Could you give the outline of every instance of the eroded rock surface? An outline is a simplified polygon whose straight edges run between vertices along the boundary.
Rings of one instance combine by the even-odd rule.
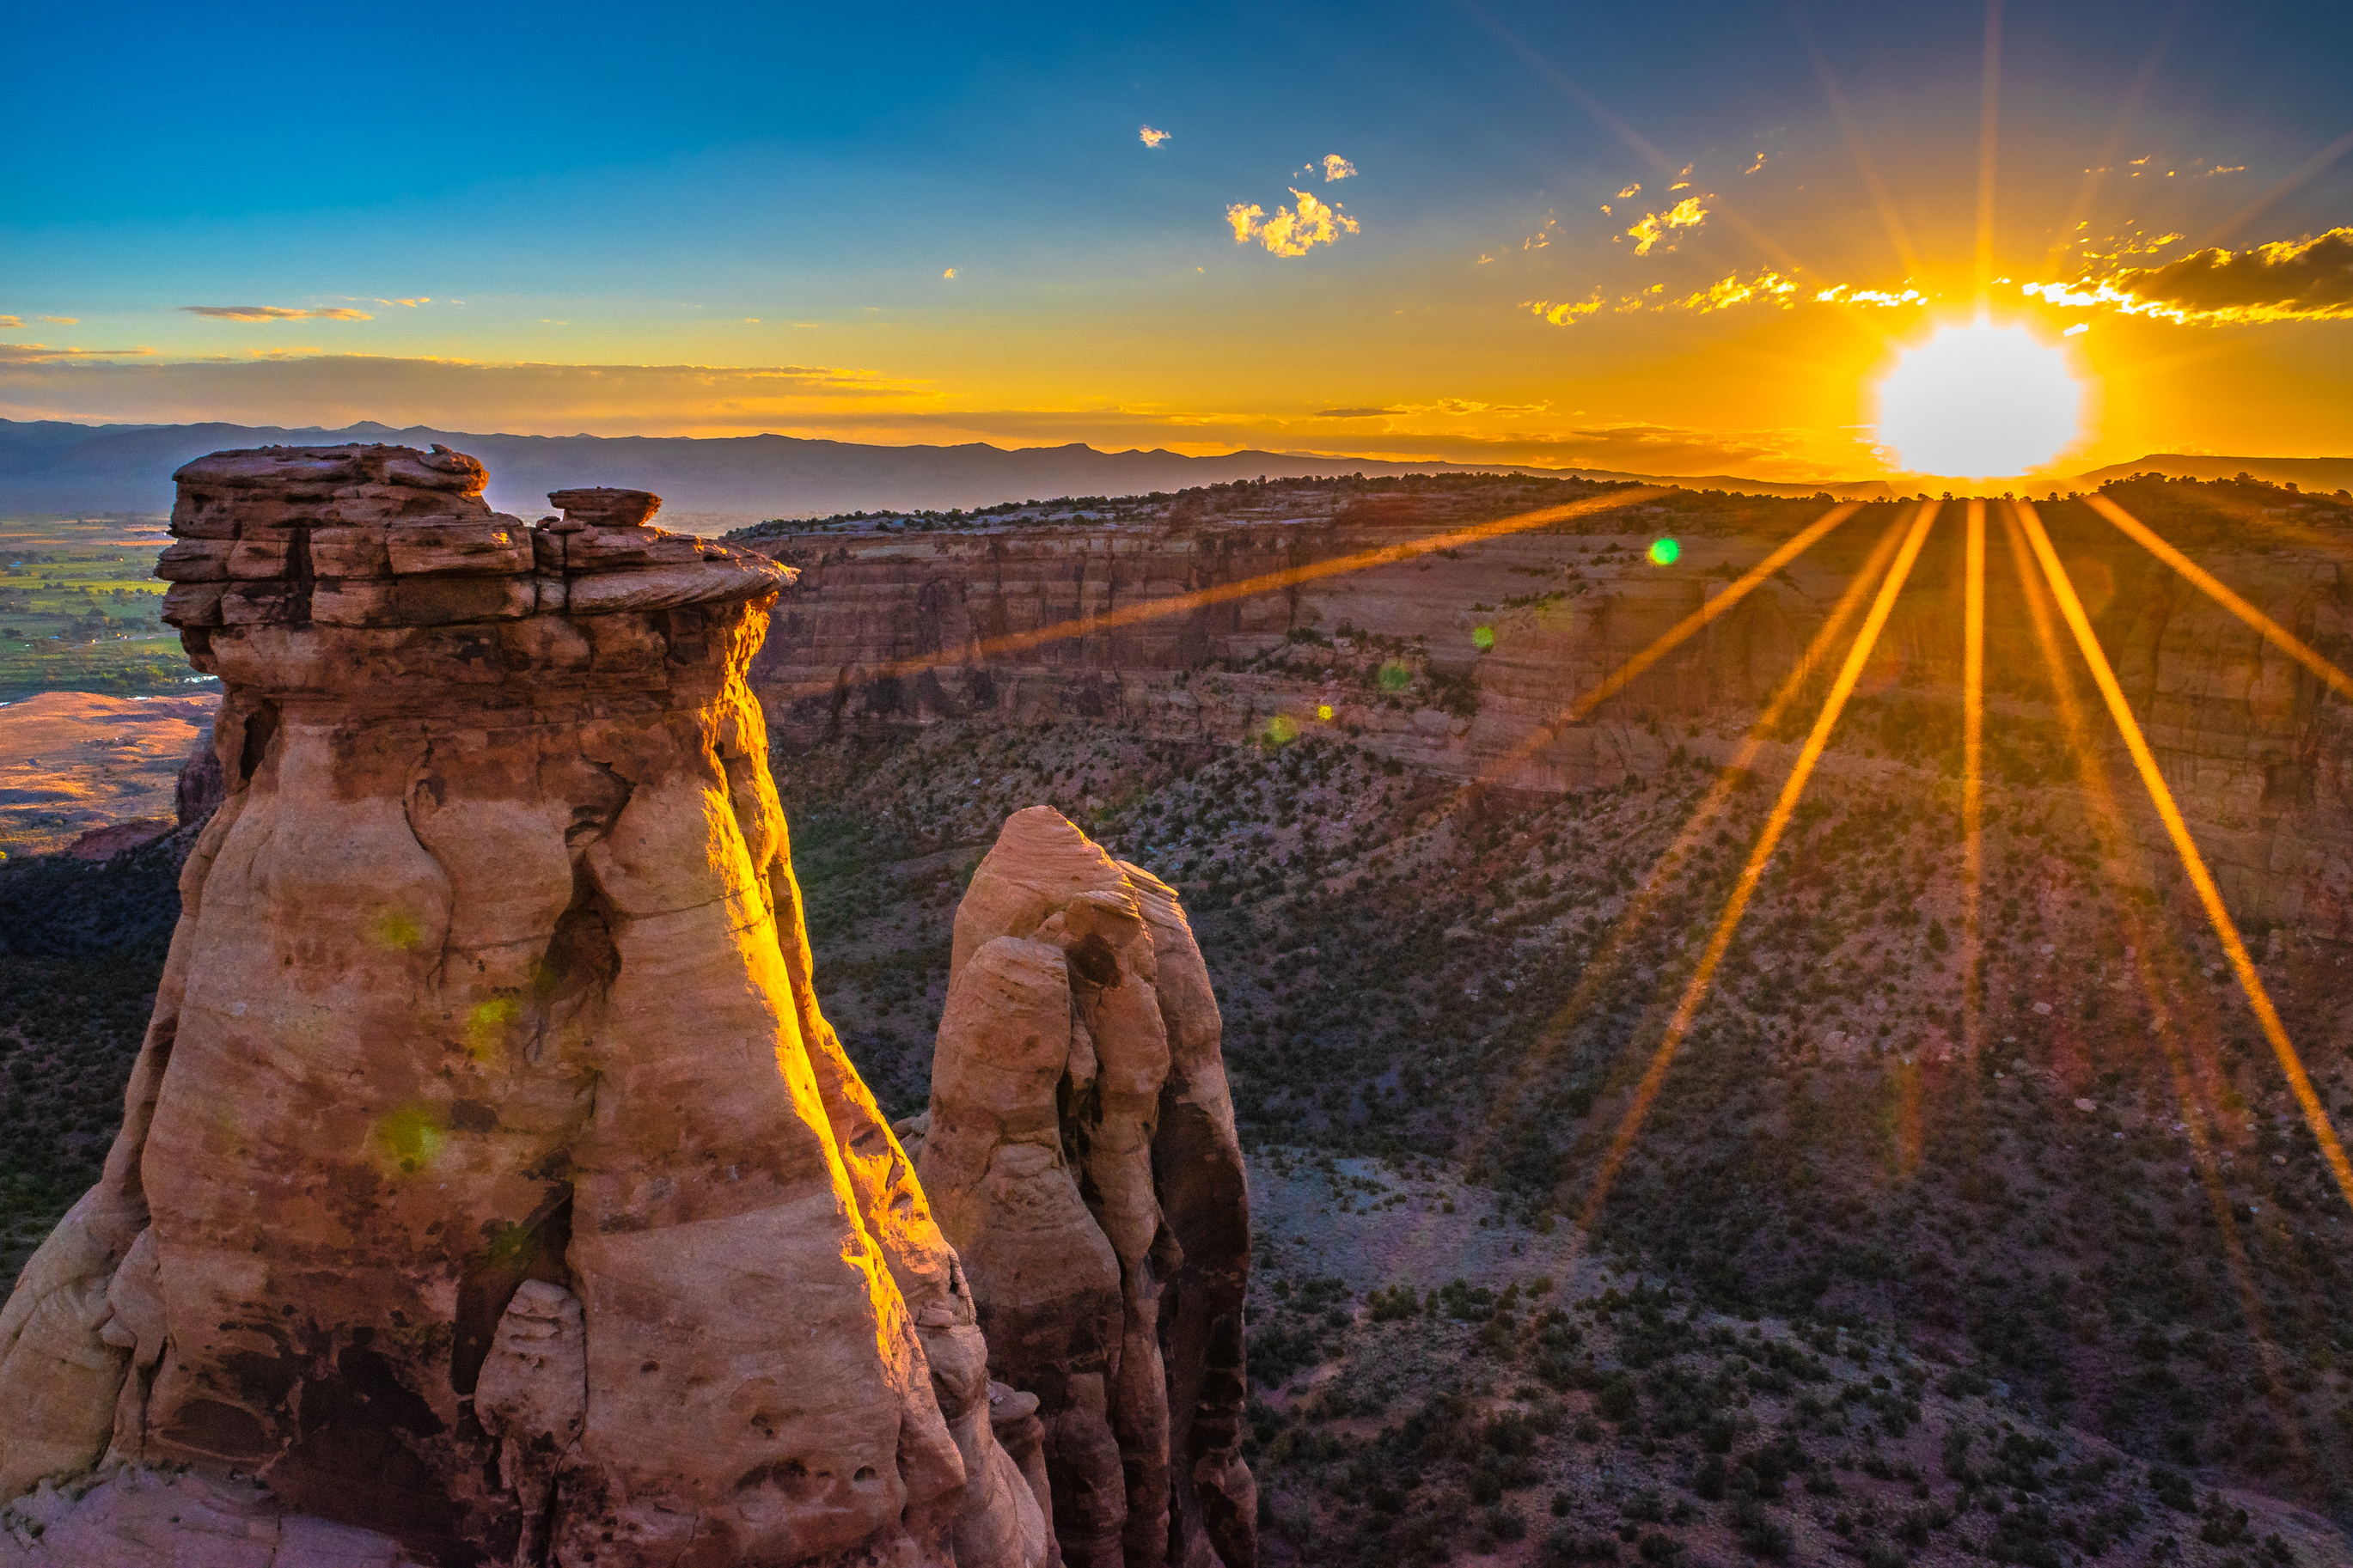
[[[1064,1561],[1082,1568],[1255,1563],[1255,1489],[1238,1448],[1244,1393],[1241,1306],[1249,1263],[1248,1197],[1220,1054],[1219,1014],[1202,959],[1174,891],[1142,868],[1116,862],[1051,807],[1015,813],[976,872],[955,918],[949,986],[916,1163],[937,1218],[968,1269],[995,1377],[1037,1397],[1056,1531]]]
[[[273,1541],[303,1518],[379,1533],[421,1562],[565,1563],[1040,1563],[1046,1529],[1021,1468],[994,1439],[986,1360],[971,1295],[899,1148],[820,1014],[762,716],[742,679],[784,568],[644,524],[659,502],[640,491],[565,492],[566,516],[531,530],[482,506],[480,465],[459,453],[358,447],[215,454],[181,470],[167,615],[227,690],[215,731],[225,795],[185,864],[181,920],[107,1172],[33,1258],[0,1318],[0,1499],[106,1466],[72,1513],[90,1538],[132,1540],[111,1562],[214,1561],[132,1507],[157,1468],[266,1482]]]

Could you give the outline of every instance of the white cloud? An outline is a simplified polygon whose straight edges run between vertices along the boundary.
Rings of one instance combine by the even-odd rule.
[[[250,305],[234,306],[186,306],[178,308],[183,311],[206,318],[251,322],[266,322],[292,320],[321,320],[365,321],[374,319],[368,313],[343,307],[301,309]]]
[[[1321,161],[1324,179],[1327,183],[1355,176],[1357,172],[1354,164],[1337,153],[1328,154]]]
[[[1282,257],[1303,257],[1319,244],[1333,244],[1344,234],[1355,235],[1361,230],[1358,221],[1304,191],[1293,188],[1291,194],[1297,199],[1297,211],[1280,205],[1271,217],[1258,204],[1232,205],[1225,212],[1238,245],[1256,240],[1271,253]]]
[[[1139,127],[1139,140],[1148,148],[1157,148],[1171,138],[1173,133],[1146,125]]]
[[[1648,214],[1625,233],[1637,240],[1636,252],[1637,256],[1647,256],[1667,239],[1672,229],[1696,228],[1703,225],[1708,211],[1701,205],[1704,198],[1694,196],[1686,199],[1663,212]],[[1666,247],[1671,250],[1675,247],[1669,243]]]

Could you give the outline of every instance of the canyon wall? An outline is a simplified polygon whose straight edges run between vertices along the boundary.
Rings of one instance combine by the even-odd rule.
[[[1380,753],[1461,782],[1556,793],[1652,773],[1677,748],[1728,761],[1746,724],[1787,675],[1901,508],[1867,506],[1578,724],[1556,723],[1564,709],[1744,573],[1807,519],[1784,510],[1753,521],[1635,504],[1567,524],[1290,582],[1284,576],[1420,539],[1456,521],[1444,515],[1235,525],[1171,517],[1155,526],[922,533],[818,532],[759,540],[756,547],[800,568],[752,673],[782,736],[797,744],[981,715],[1003,721],[1101,720],[1160,736],[1222,742],[1334,730]],[[2353,939],[2353,734],[2347,705],[2306,670],[2078,503],[2043,510],[2162,766],[2235,909],[2250,919]],[[1823,768],[1831,777],[1957,771],[1962,506],[1943,511]],[[1988,663],[1989,789],[2075,789],[2073,752],[1998,509],[1989,529]],[[2190,524],[2201,563],[2342,665],[2353,665],[2353,545],[2330,533],[2221,519]],[[2137,824],[2144,880],[2172,858],[2162,830],[2088,681],[2072,677],[2099,763]],[[1760,770],[1786,767],[1803,726],[1757,753]],[[1681,531],[1680,558],[1662,568],[1644,550],[1666,531]],[[1097,630],[1106,616],[1157,602],[1180,608]],[[1219,596],[1259,577],[1273,580],[1262,593]],[[1065,624],[1071,635],[1039,643],[1030,634]]]
[[[462,454],[361,447],[216,454],[181,470],[167,605],[196,665],[226,683],[214,739],[225,796],[185,864],[181,918],[107,1172],[32,1258],[0,1319],[0,1499],[47,1480],[95,1488],[58,1524],[58,1540],[115,1541],[110,1563],[182,1561],[171,1530],[128,1524],[159,1469],[267,1484],[220,1507],[376,1531],[427,1563],[963,1563],[1038,1568],[1048,1553],[1044,1518],[1019,1468],[999,1445],[972,1295],[901,1150],[820,1013],[762,712],[742,679],[788,569],[645,524],[659,502],[632,490],[557,492],[564,516],[532,529],[483,505],[481,467]]]

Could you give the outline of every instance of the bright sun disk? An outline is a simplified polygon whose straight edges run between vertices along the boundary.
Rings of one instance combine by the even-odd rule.
[[[1941,326],[1926,342],[1902,351],[1894,366],[1879,384],[1879,437],[1904,468],[1925,474],[1974,478],[2021,474],[2049,461],[2079,437],[2084,394],[2062,347],[2041,342],[2023,326],[1998,326],[1981,317],[1969,326]]]

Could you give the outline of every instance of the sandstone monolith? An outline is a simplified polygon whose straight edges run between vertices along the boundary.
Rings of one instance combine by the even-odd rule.
[[[998,1445],[975,1300],[904,1157],[821,1015],[761,713],[742,679],[786,570],[647,523],[659,500],[640,491],[563,492],[566,515],[532,529],[483,505],[481,466],[459,453],[348,446],[215,454],[180,470],[166,605],[195,664],[226,683],[215,739],[225,794],[185,864],[182,915],[106,1173],[30,1261],[0,1318],[0,1497],[81,1494],[58,1539],[163,1541],[150,1557],[119,1546],[110,1562],[213,1561],[153,1523],[157,1478],[194,1466],[214,1515],[265,1517],[271,1542],[316,1520],[391,1539],[419,1562],[628,1564],[946,1563],[1034,1568],[1047,1556],[1045,1524],[1019,1464]]]
[[[1255,1484],[1239,1451],[1245,1394],[1241,1310],[1250,1258],[1248,1194],[1221,1057],[1219,1016],[1205,964],[1175,891],[1142,868],[1116,861],[1050,806],[1015,813],[977,869],[955,916],[949,983],[916,1163],[935,1215],[969,1273],[996,1378],[1038,1396],[1055,1527],[1064,1561],[1078,1568],[1255,1563]]]

